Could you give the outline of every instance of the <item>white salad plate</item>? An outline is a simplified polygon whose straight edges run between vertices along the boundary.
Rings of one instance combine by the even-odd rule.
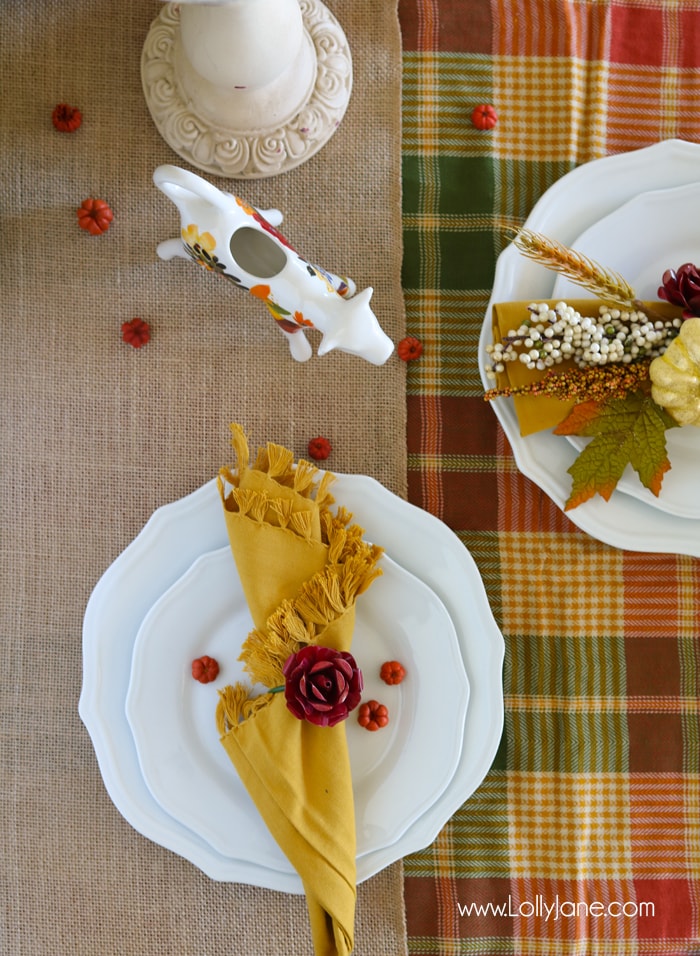
[[[600,264],[619,273],[632,287],[639,299],[655,301],[664,272],[669,268],[676,269],[685,262],[700,263],[700,238],[697,227],[700,216],[700,182],[690,185],[641,193],[590,227],[571,243],[571,247],[595,260]],[[700,497],[697,493],[700,461],[700,428],[689,426],[669,430],[666,434],[667,450],[672,467],[664,477],[660,496],[656,496],[643,486],[630,467],[624,473],[616,488],[660,510],[682,517],[700,519]],[[593,298],[592,294],[562,276],[556,276],[552,298],[565,300],[573,298]],[[581,448],[586,440],[574,439],[574,447]]]
[[[199,557],[229,545],[217,483],[214,479],[191,494],[158,509],[139,534],[102,575],[88,600],[83,627],[83,683],[78,710],[91,738],[105,786],[115,806],[138,832],[196,865],[212,879],[246,883],[293,893],[303,893],[299,875],[220,853],[201,836],[172,817],[156,801],[144,780],[125,707],[137,634],[150,609]],[[336,500],[353,513],[369,539],[381,544],[390,558],[429,587],[444,604],[454,626],[470,689],[461,751],[455,772],[445,789],[393,844],[366,852],[357,861],[357,881],[363,881],[395,861],[430,844],[457,809],[471,796],[490,768],[500,740],[503,724],[502,668],[505,644],[491,612],[478,570],[466,547],[440,520],[395,496],[370,477],[339,475],[333,487]],[[440,730],[436,732],[436,748],[440,747]]]
[[[151,608],[136,636],[126,708],[144,778],[155,799],[172,817],[196,832],[221,854],[291,872],[292,867],[271,836],[221,744],[214,720],[219,688],[246,678],[239,658],[242,642],[253,626],[230,546],[203,555]],[[469,690],[455,629],[443,604],[427,586],[385,556],[380,562],[383,573],[357,601],[352,652],[364,676],[363,699],[379,699],[388,706],[391,721],[381,733],[367,733],[352,716],[345,723],[352,772],[358,857],[395,843],[417,817],[427,810],[452,779],[461,753]],[[215,658],[222,668],[216,681],[203,686],[191,678],[191,661],[205,653]],[[385,660],[400,660],[408,675],[400,685],[388,689],[378,674]],[[435,728],[441,728],[437,747]]]
[[[571,246],[584,232],[627,202],[643,193],[698,183],[700,172],[700,145],[677,140],[669,140],[633,152],[610,156],[584,164],[561,178],[543,195],[527,218],[525,227]],[[567,515],[574,524],[599,540],[618,548],[646,552],[677,553],[700,557],[700,520],[668,513],[632,495],[616,490],[608,502],[598,496],[568,511]],[[562,510],[569,495],[571,479],[567,472],[578,452],[565,438],[546,431],[522,437],[511,399],[496,399],[491,405],[508,438],[519,470],[538,485]],[[486,347],[492,340],[491,313],[494,302],[529,301],[552,298],[556,277],[555,273],[525,257],[511,244],[499,255],[492,294],[482,327],[479,348],[479,364],[484,389],[492,387],[485,370],[487,359]],[[648,235],[651,247],[654,228],[648,228]]]

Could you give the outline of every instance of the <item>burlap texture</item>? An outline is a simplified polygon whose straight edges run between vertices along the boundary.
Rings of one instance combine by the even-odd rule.
[[[214,883],[188,862],[141,837],[122,818],[105,792],[91,743],[76,711],[81,684],[81,625],[86,602],[101,573],[135,536],[154,509],[197,488],[230,459],[228,423],[240,420],[255,442],[274,440],[304,455],[308,439],[323,434],[333,442],[332,470],[371,474],[400,495],[405,493],[405,367],[395,354],[382,369],[337,352],[299,366],[263,305],[186,261],[160,262],[155,245],[179,232],[178,212],[151,183],[152,170],[164,161],[186,166],[154,130],[141,90],[139,60],[149,25],[161,7],[156,0],[25,1],[4,3],[2,32],[2,187],[4,254],[0,391],[3,406],[0,600],[3,656],[0,684],[2,715],[2,914],[0,949],[3,953],[119,956],[311,953],[304,899],[241,885]],[[283,231],[305,257],[375,288],[373,305],[382,325],[395,342],[405,333],[400,272],[400,44],[395,5],[356,0],[329,4],[348,36],[354,59],[354,91],[345,119],[327,147],[298,169],[267,181],[213,181],[261,207],[279,207],[285,214]],[[406,952],[401,865],[396,864],[358,888],[357,956]],[[110,232],[95,238],[77,228],[75,208],[90,195],[108,201],[116,215]],[[81,107],[85,122],[76,134],[59,134],[50,123],[54,104],[64,101]],[[152,324],[153,340],[139,352],[121,341],[120,323],[137,316]]]

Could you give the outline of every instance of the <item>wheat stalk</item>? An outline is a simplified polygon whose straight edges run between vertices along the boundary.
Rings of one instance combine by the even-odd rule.
[[[585,255],[541,234],[522,228],[513,239],[514,244],[522,254],[544,266],[559,273],[575,283],[582,286],[604,302],[628,309],[636,309],[641,307],[633,289],[619,274],[600,265]]]

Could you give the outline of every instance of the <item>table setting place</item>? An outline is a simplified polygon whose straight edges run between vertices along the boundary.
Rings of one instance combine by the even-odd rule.
[[[376,6],[368,0],[203,0],[9,4],[2,46],[6,321],[3,354],[5,500],[2,519],[3,905],[0,951],[12,956],[278,956],[696,956],[700,951],[700,235],[699,6],[662,0],[408,0]]]
[[[608,299],[608,308],[632,312],[635,300],[651,301],[648,314],[642,313],[637,324],[677,319],[674,338],[684,320],[696,317],[680,296],[659,300],[658,291],[663,288],[665,275],[672,271],[674,281],[678,271],[698,258],[692,211],[700,199],[696,173],[700,153],[696,144],[671,139],[639,150],[590,162],[558,180],[540,199],[523,225],[523,232],[556,237],[557,242],[579,254],[628,283],[634,294],[627,302]],[[653,492],[629,466],[616,483],[612,495],[591,496],[566,513],[576,525],[598,539],[619,548],[640,551],[681,553],[700,558],[700,509],[693,491],[696,484],[695,466],[700,450],[700,434],[691,416],[690,427],[671,428],[667,433],[668,472]],[[522,250],[516,241],[501,252],[480,340],[480,372],[486,390],[494,384],[489,375],[489,347],[494,341],[493,309],[498,303],[516,301],[574,304],[586,315],[596,317],[601,303],[594,290],[586,289],[584,277],[567,274],[567,264],[546,266],[534,255]],[[512,402],[495,401],[493,407],[513,447],[519,469],[541,487],[563,509],[569,497],[568,471],[584,445],[574,437],[557,437],[552,426],[544,430],[520,419]],[[607,339],[622,338],[622,331],[609,329]],[[691,376],[698,376],[692,358],[686,370]],[[691,380],[690,402],[695,401],[696,387]],[[651,342],[639,359],[648,353],[656,356]],[[661,316],[659,302],[672,307]],[[533,398],[530,403],[536,419],[538,402]],[[586,310],[582,297],[594,302]],[[554,412],[553,427],[559,423]]]
[[[354,893],[355,864],[360,881],[430,841],[488,770],[500,738],[502,642],[473,562],[448,527],[366,477],[322,472],[305,462],[293,466],[287,450],[272,445],[258,455],[263,467],[248,467],[249,449],[242,428],[233,426],[239,466],[186,498],[163,507],[100,580],[88,603],[84,627],[84,676],[79,711],[90,732],[106,784],[117,807],[139,831],[189,859],[213,879],[239,881],[292,893],[321,894],[334,921],[334,905],[346,910],[335,931],[344,941],[317,940],[318,951],[350,952],[352,914],[330,876],[342,877],[344,891]],[[297,475],[292,502],[313,502],[326,521],[332,520],[326,498],[344,510],[335,522],[362,521],[348,526],[377,542],[360,555],[368,581],[362,580],[355,554],[341,555],[330,566],[357,580],[334,614],[341,619],[354,611],[341,647],[352,647],[352,666],[363,675],[354,702],[379,699],[388,703],[389,724],[370,735],[356,719],[348,720],[347,733],[316,730],[316,744],[286,738],[300,723],[283,701],[254,680],[250,698],[282,709],[264,739],[253,742],[245,762],[256,769],[254,785],[221,743],[234,735],[243,711],[217,702],[245,678],[240,646],[258,620],[272,628],[270,608],[284,607],[306,581],[304,561],[282,544],[293,535],[291,523],[280,526],[270,517],[243,516],[256,527],[274,527],[281,542],[237,542],[240,533],[225,526],[234,505],[221,489],[268,483],[283,498]],[[259,802],[281,806],[293,821],[298,814],[318,819],[288,825],[311,846],[288,851],[292,837],[272,838],[281,826],[263,815]],[[327,617],[316,597],[315,612],[305,612],[307,638],[300,643],[287,635],[289,647],[320,647],[335,618],[320,628],[312,641],[308,629],[315,619]],[[289,763],[290,780],[265,783],[271,794],[255,797],[265,761]],[[201,687],[189,672],[193,661],[205,655],[218,663],[218,675]],[[349,776],[328,808],[313,805],[315,789],[344,774]],[[398,660],[405,674],[392,693],[380,675],[384,662]],[[433,730],[436,721],[444,728],[439,749],[434,747]],[[315,768],[305,748],[316,746],[321,767]],[[284,683],[285,649],[274,681]],[[314,853],[328,859],[317,874]],[[262,724],[264,711],[255,711],[250,724]],[[334,548],[324,533],[318,550]],[[306,529],[297,532],[307,547]],[[294,577],[285,583],[283,567]]]

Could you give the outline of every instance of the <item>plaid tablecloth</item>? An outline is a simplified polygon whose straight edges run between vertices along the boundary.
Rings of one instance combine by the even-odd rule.
[[[688,557],[624,552],[598,542],[576,528],[537,486],[521,476],[492,409],[483,402],[476,349],[505,229],[522,223],[540,195],[563,174],[582,163],[673,137],[700,142],[700,3],[645,0],[401,0],[400,11],[404,45],[403,148],[405,246],[403,276],[409,333],[423,341],[424,354],[408,368],[409,493],[412,501],[448,522],[476,559],[506,642],[504,736],[493,767],[476,793],[451,820],[431,847],[405,861],[406,908],[411,956],[563,954],[620,956],[700,953],[700,805],[698,695],[700,676],[700,561]],[[475,105],[492,103],[500,119],[491,131],[477,130],[469,119]]]

